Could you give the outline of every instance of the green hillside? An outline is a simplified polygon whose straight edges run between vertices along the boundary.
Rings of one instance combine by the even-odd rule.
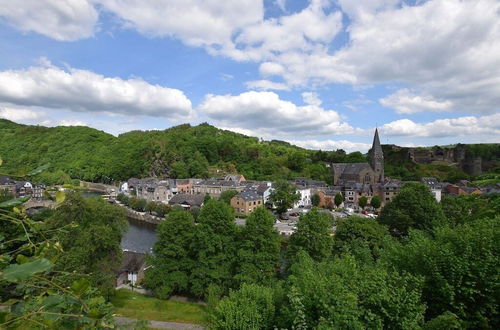
[[[192,126],[187,124],[178,126],[162,131],[132,131],[116,137],[101,131],[86,127],[48,127],[20,125],[6,120],[0,120],[0,156],[3,160],[2,172],[7,174],[22,173],[46,163],[50,163],[52,171],[43,175],[42,180],[51,183],[69,182],[70,178],[92,181],[108,182],[152,175],[180,178],[195,177],[205,177],[237,172],[242,174],[249,179],[263,180],[304,176],[319,180],[330,181],[330,175],[325,163],[330,161],[343,162],[365,161],[365,157],[359,152],[347,154],[341,150],[334,152],[313,151],[296,147],[282,141],[261,141],[257,138],[219,129],[207,124]]]

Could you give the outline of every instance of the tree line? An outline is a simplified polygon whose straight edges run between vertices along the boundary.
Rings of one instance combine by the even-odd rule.
[[[500,199],[499,195],[446,198],[439,205],[425,185],[418,183],[408,183],[397,196],[383,208],[378,220],[356,217],[333,219],[328,211],[315,208],[300,217],[296,230],[290,238],[280,237],[274,229],[274,218],[265,208],[258,208],[248,217],[246,226],[235,227],[233,211],[222,201],[209,201],[202,210],[197,223],[187,212],[174,212],[158,227],[158,238],[144,284],[162,298],[177,294],[203,298],[209,303],[211,327],[215,329],[329,328],[387,328],[436,329],[497,328],[499,324],[498,312],[499,219],[497,211]]]

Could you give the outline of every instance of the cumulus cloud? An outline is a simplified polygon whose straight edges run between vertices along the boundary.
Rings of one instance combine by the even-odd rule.
[[[36,106],[57,109],[65,109],[83,112],[92,112],[103,111],[134,115],[143,115],[162,116],[172,118],[185,118],[191,115],[191,102],[182,91],[151,84],[137,78],[125,80],[118,78],[105,77],[94,72],[72,68],[64,69],[50,65],[46,66],[31,67],[23,70],[9,70],[0,72],[0,102],[24,106]]]
[[[25,0],[21,1],[5,0],[0,0],[0,19],[6,22],[15,28],[25,32],[32,31],[60,41],[72,41],[93,36],[98,17],[98,13],[91,3],[85,0]]]
[[[398,137],[429,137],[433,138],[454,137],[486,137],[500,139],[500,113],[479,117],[471,116],[466,116],[453,119],[441,119],[427,123],[417,123],[408,119],[403,119],[391,122],[384,125],[380,128],[381,134]]]
[[[31,121],[36,120],[41,118],[44,113],[38,111],[27,109],[18,108],[10,107],[0,107],[0,118],[7,119],[16,122]]]
[[[318,104],[309,104],[302,106],[298,106],[291,102],[283,100],[274,92],[261,92],[251,91],[236,95],[207,95],[198,110],[212,119],[219,125],[234,129],[252,130],[258,136],[295,136],[299,134],[305,136],[335,135],[350,134],[356,130],[348,124],[341,121],[340,115],[334,111],[321,108]]]
[[[221,46],[231,43],[231,37],[235,31],[245,26],[259,21],[263,16],[264,12],[263,1],[245,0],[231,1],[209,0],[170,0],[166,1],[150,0],[97,0],[104,10],[111,12],[123,20],[124,25],[149,36],[164,37],[175,37],[189,45],[209,47],[215,45]]]
[[[397,92],[379,100],[381,104],[387,107],[395,109],[396,112],[402,114],[410,114],[423,111],[434,111],[438,112],[443,111],[448,111],[452,109],[453,105],[452,101],[440,101],[436,100],[430,95],[417,95],[406,89],[399,89]]]
[[[347,152],[351,152],[358,151],[365,153],[371,148],[371,144],[354,142],[343,140],[286,140],[295,145],[305,148],[309,149],[322,150],[333,150],[342,149]]]

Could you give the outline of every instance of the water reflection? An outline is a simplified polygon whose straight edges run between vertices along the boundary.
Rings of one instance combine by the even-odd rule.
[[[127,231],[122,238],[121,245],[122,249],[125,250],[142,253],[151,253],[151,250],[154,244],[157,240],[156,233],[156,225],[147,223],[130,218],[128,218],[129,226]]]

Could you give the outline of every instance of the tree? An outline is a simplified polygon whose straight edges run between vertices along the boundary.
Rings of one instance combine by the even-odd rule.
[[[310,212],[301,216],[297,224],[297,230],[291,235],[289,243],[289,251],[292,257],[302,250],[307,252],[314,260],[323,260],[330,256],[332,251],[332,231],[333,221],[332,217],[325,213],[319,212],[317,208],[313,208]]]
[[[295,186],[290,183],[286,181],[281,180],[276,182],[274,189],[271,193],[269,197],[269,201],[275,205],[277,211],[280,215],[284,213],[296,203],[300,198],[300,194],[296,190]]]
[[[367,248],[370,253],[369,257],[373,260],[379,257],[381,249],[383,248],[386,240],[390,238],[387,228],[372,219],[357,217],[359,216],[353,216],[346,219],[340,219],[337,225],[333,245],[333,255],[341,256],[346,253],[349,253],[357,257],[364,257],[363,251],[359,250],[361,248]]]
[[[376,211],[381,205],[381,201],[379,196],[374,196],[371,199],[370,204]]]
[[[284,315],[279,315],[277,319],[283,320],[281,324],[277,324],[279,328],[290,328],[298,323],[301,329],[419,329],[422,322],[425,307],[420,301],[420,292],[423,280],[409,274],[402,274],[388,269],[380,264],[359,262],[350,255],[321,262],[316,262],[307,254],[302,251],[298,255],[296,261],[291,268],[287,283],[288,302],[279,311]],[[302,315],[301,319],[297,320],[297,315]]]
[[[276,270],[278,266],[280,255],[280,240],[279,235],[274,227],[275,218],[268,210],[261,206],[255,209],[247,219],[241,234],[237,256],[238,261],[235,278],[242,282],[262,284],[269,284],[271,280],[276,278]]]
[[[313,194],[311,198],[311,202],[313,206],[318,207],[321,201],[321,199],[319,195],[320,194],[314,193],[316,194]]]
[[[231,199],[239,193],[235,190],[229,189],[231,190],[226,190],[222,192],[220,196],[220,200],[222,200],[229,205],[230,205]]]
[[[154,291],[156,295],[163,299],[167,299],[173,294],[190,294],[189,280],[189,276],[194,266],[195,262],[193,258],[193,244],[195,244],[195,225],[192,217],[189,213],[182,210],[177,210],[171,212],[167,218],[158,225],[157,230],[158,239],[153,248],[154,255],[149,260],[150,266],[146,272],[145,282],[146,286]]]
[[[56,234],[64,252],[56,261],[55,270],[61,271],[76,272],[76,275],[68,275],[66,281],[70,283],[79,278],[79,273],[86,274],[92,274],[89,278],[92,283],[99,288],[103,294],[108,295],[114,290],[115,275],[121,264],[122,250],[120,245],[121,239],[128,225],[123,209],[109,204],[102,199],[92,198],[83,198],[79,193],[69,193],[51,218],[46,221],[49,228],[65,228],[65,232]]]
[[[343,195],[340,192],[336,194],[334,198],[334,202],[337,208],[343,203],[344,199]]]
[[[366,207],[368,203],[367,197],[365,196],[361,196],[358,200],[358,205],[364,210],[365,206]]]
[[[16,223],[20,227],[24,227],[23,234],[14,236],[5,236],[5,241],[24,242],[14,250],[4,251],[5,245],[1,247],[2,261],[0,265],[0,282],[1,302],[11,299],[12,303],[7,309],[2,311],[0,318],[0,324],[1,328],[24,329],[39,328],[70,329],[90,328],[95,329],[105,329],[114,327],[113,313],[113,306],[105,300],[87,279],[92,274],[80,274],[80,278],[68,283],[68,273],[55,271],[53,262],[64,253],[57,238],[66,230],[62,227],[48,228],[45,223],[41,222],[36,223],[21,211],[11,212],[3,210],[0,214],[0,221]],[[4,288],[12,288],[6,293]]]
[[[243,330],[250,329],[272,329],[274,324],[275,309],[273,297],[273,290],[270,288],[253,284],[243,284],[239,290],[231,292],[229,296],[221,300],[217,306],[211,314],[211,328],[216,329],[239,329]]]
[[[209,203],[207,202],[209,201],[213,198],[208,194],[205,194],[203,203],[205,204]]]
[[[198,223],[195,234],[195,243],[193,247],[193,254],[196,261],[190,277],[191,289],[191,293],[196,296],[202,297],[207,293],[207,289],[211,283],[220,286],[224,293],[228,293],[234,284],[233,276],[235,263],[236,245],[236,234],[237,230],[234,220],[234,210],[224,202],[211,199],[207,203],[202,209],[198,219]]]
[[[429,189],[426,185],[422,183],[411,182],[405,184],[400,191],[391,202],[387,203],[377,220],[382,224],[388,225],[392,235],[397,236],[406,236],[410,228],[420,229],[429,231],[445,222],[445,218],[442,210]]]
[[[413,230],[403,244],[395,244],[385,249],[381,259],[399,271],[410,273],[424,278],[424,285],[422,293],[422,301],[427,305],[426,314],[426,320],[432,320],[443,315],[448,312],[455,314],[463,324],[463,328],[489,329],[498,327],[500,321],[498,317],[498,297],[495,292],[498,292],[498,274],[500,255],[500,246],[498,242],[500,235],[500,217],[489,219],[483,219],[467,224],[459,225],[454,228],[445,227],[437,228],[432,237],[421,231]]]
[[[484,195],[471,195],[449,196],[443,196],[441,203],[443,211],[450,224],[454,226],[460,224],[468,223],[486,218],[492,218],[499,214],[500,214],[500,194],[486,194]]]

